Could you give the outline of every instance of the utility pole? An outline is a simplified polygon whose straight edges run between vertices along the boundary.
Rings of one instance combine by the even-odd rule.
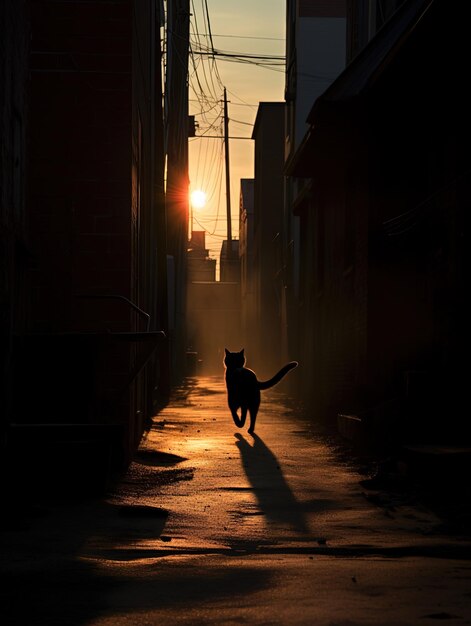
[[[232,234],[231,211],[230,184],[229,153],[229,144],[228,121],[228,113],[226,87],[224,89],[224,130],[225,152],[225,168],[226,200],[227,224],[227,252],[226,256],[227,260],[232,260]]]

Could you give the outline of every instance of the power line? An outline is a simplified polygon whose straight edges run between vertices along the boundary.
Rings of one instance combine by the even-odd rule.
[[[209,34],[210,47],[213,53],[213,69],[221,89],[225,89],[224,88],[223,82],[220,76],[216,61],[214,54],[214,45],[212,37],[211,28],[210,18],[207,0],[204,0],[205,4],[206,13],[206,17]]]
[[[265,55],[257,54],[241,53],[233,51],[223,51],[215,50],[214,53],[216,56],[223,57],[235,58],[244,59],[250,59],[260,61],[274,61],[281,62],[278,64],[285,64],[286,57],[281,55]],[[198,51],[198,55],[199,54],[203,55],[208,54],[203,51]]]
[[[258,103],[237,102],[235,102],[231,101],[231,105],[234,106],[247,106],[252,108],[256,108],[258,107]],[[197,99],[189,99],[189,102],[201,102]],[[219,99],[216,104],[220,103]],[[226,90],[230,93],[233,93],[228,90]]]
[[[190,139],[190,141],[201,138],[208,139],[225,139],[224,135],[213,136],[211,135],[196,135],[196,136]],[[230,139],[247,140],[252,140],[252,137],[232,136],[227,137]]]
[[[242,53],[235,51],[209,50],[200,47],[200,49],[193,51],[197,54],[204,56],[215,56],[223,58],[229,58],[248,59],[256,61],[275,61],[279,64],[285,64],[286,60],[286,56],[282,55],[269,55],[250,53]]]
[[[254,124],[253,123],[245,122],[246,121],[237,120],[233,118],[230,118],[231,122],[233,122],[245,125],[252,126],[253,128]]]
[[[247,36],[238,35],[226,34],[212,34],[212,37],[229,38],[249,39],[254,40],[258,40],[281,41],[286,41],[286,39],[284,38],[267,37]]]

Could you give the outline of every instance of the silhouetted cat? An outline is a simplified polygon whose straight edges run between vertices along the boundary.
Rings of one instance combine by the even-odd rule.
[[[276,374],[270,379],[266,381],[258,381],[255,372],[250,369],[244,367],[246,361],[243,348],[240,352],[231,352],[225,348],[225,356],[224,361],[225,369],[225,378],[228,396],[228,404],[235,424],[240,428],[244,427],[248,410],[250,414],[250,425],[248,432],[252,434],[255,428],[255,424],[261,398],[260,390],[268,389],[278,384],[287,373],[299,364],[295,360],[287,364]],[[240,407],[241,411],[241,416],[239,417],[237,412]]]

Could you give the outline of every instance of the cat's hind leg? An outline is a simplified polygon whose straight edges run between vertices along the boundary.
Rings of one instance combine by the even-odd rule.
[[[257,405],[255,406],[250,408],[250,425],[247,431],[251,434],[253,434],[255,429],[256,418],[258,413],[259,406]]]

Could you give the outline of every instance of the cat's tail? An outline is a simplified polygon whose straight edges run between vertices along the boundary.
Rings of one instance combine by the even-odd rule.
[[[266,381],[257,381],[259,389],[262,390],[270,388],[274,386],[279,383],[286,374],[292,369],[298,366],[298,361],[292,361],[287,364],[280,369],[272,378]]]

